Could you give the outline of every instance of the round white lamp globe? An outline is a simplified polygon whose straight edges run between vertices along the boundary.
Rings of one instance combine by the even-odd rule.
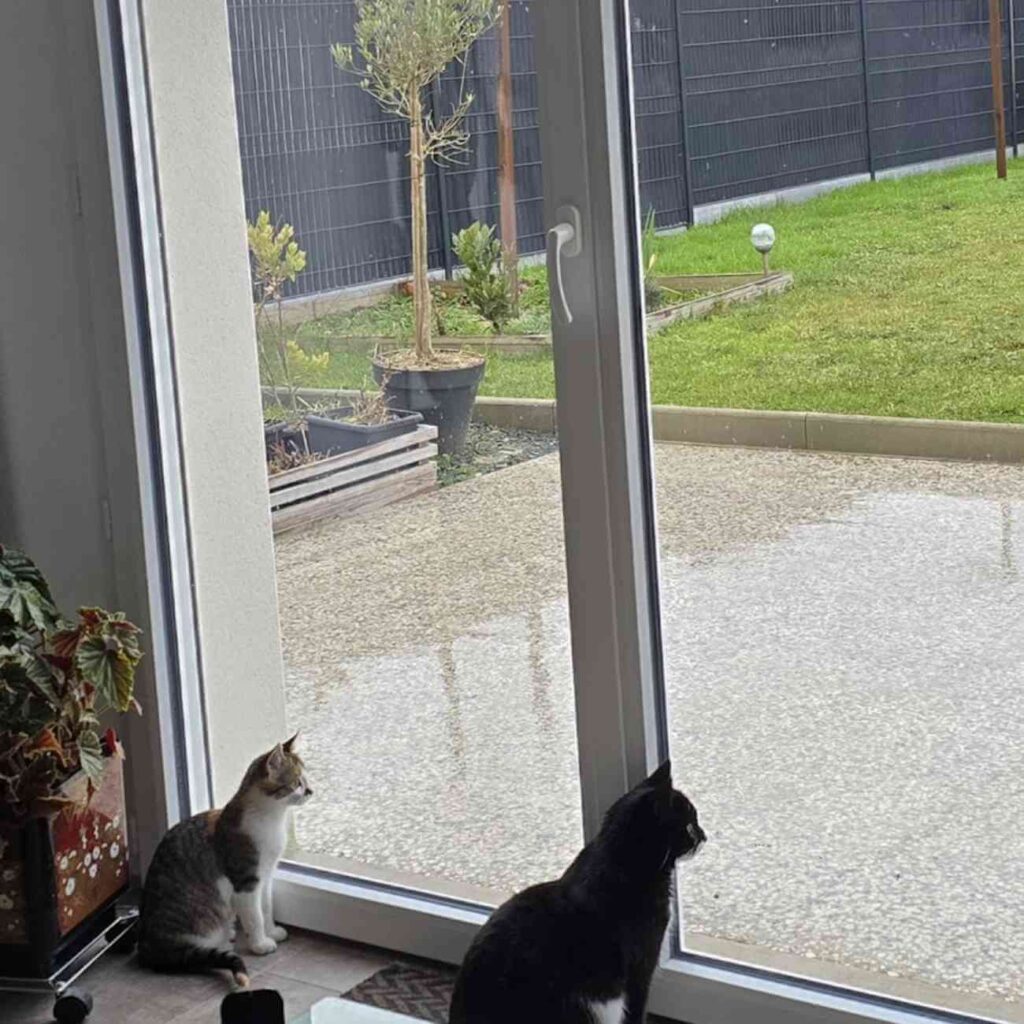
[[[763,254],[770,252],[774,245],[775,241],[775,231],[771,225],[765,223],[761,223],[754,226],[751,232],[751,242],[754,248],[759,252]]]

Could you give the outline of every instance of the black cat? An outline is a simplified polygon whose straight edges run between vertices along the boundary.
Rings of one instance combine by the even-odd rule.
[[[457,979],[451,1007],[450,1024],[638,1024],[644,1020],[649,987],[668,920],[671,876],[675,860],[695,854],[706,838],[690,800],[672,787],[670,763],[666,761],[656,772],[616,802],[608,812],[598,836],[584,848],[560,879],[527,888],[498,908],[471,944]]]

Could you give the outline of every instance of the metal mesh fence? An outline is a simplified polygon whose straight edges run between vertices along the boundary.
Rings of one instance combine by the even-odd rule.
[[[981,150],[994,145],[986,0],[632,0],[630,14],[641,205],[664,227],[690,222],[692,206]],[[296,291],[308,295],[409,273],[408,138],[405,122],[386,116],[355,79],[336,70],[329,51],[333,42],[351,43],[357,12],[354,0],[228,0],[246,207],[251,218],[261,209],[293,224],[309,259]],[[497,38],[493,31],[474,45],[465,67],[448,69],[431,98],[442,113],[462,87],[473,91],[470,150],[451,166],[430,166],[427,188],[431,267],[451,269],[450,235],[474,220],[497,223]],[[513,116],[519,246],[524,254],[543,249],[537,83],[533,63],[531,0],[511,0]],[[1003,0],[1007,121],[1013,142],[1024,123],[1024,99],[1016,85],[1024,69],[1024,0]]]
[[[873,155],[878,169],[967,153],[994,145],[989,46],[988,5],[986,0],[866,0],[867,72],[871,102]],[[1005,103],[1010,104],[1010,72],[1008,59],[1004,61]]]
[[[687,143],[694,204],[702,203],[856,173],[867,169],[858,0],[831,2],[738,3],[734,0],[698,0],[698,6],[685,5],[683,59],[688,127]]]
[[[1018,0],[1008,0],[1008,47],[1012,58],[1010,64],[1013,73],[1008,83],[1012,93],[1011,116],[1010,129],[1016,155],[1024,138],[1024,88],[1021,84],[1024,80],[1024,5]]]

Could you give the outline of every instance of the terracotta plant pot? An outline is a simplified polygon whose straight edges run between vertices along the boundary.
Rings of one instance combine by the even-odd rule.
[[[87,803],[87,778],[80,771],[61,787],[62,794],[74,801],[74,806],[51,816],[33,818],[18,826],[0,825],[0,958],[6,975],[47,978],[69,956],[86,944],[113,918],[115,901],[128,887],[129,874],[122,762],[117,755],[107,757],[104,771],[91,800]]]

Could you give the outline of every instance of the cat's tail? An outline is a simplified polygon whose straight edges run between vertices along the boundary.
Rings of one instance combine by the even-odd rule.
[[[138,959],[141,966],[162,972],[198,972],[210,969],[224,969],[230,971],[237,985],[244,988],[249,986],[250,980],[246,966],[241,956],[229,948],[213,948],[198,946],[183,942],[155,946],[139,942]]]

